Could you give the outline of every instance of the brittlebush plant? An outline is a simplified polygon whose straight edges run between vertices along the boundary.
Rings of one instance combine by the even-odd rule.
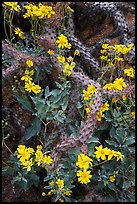
[[[134,154],[135,130],[134,126],[135,116],[135,99],[125,94],[121,94],[119,98],[114,94],[113,96],[104,97],[100,109],[96,114],[96,119],[98,123],[93,133],[87,142],[88,150],[87,156],[81,152],[79,147],[71,148],[61,157],[59,165],[57,169],[52,168],[55,159],[50,145],[55,140],[47,141],[40,146],[39,141],[35,148],[24,144],[19,144],[15,152],[13,154],[5,143],[4,130],[3,131],[3,143],[11,154],[10,158],[3,169],[4,174],[8,173],[13,177],[12,184],[16,184],[26,191],[33,185],[39,188],[39,183],[40,177],[38,172],[44,172],[44,178],[45,186],[41,194],[44,197],[50,197],[53,202],[70,202],[74,201],[73,194],[73,190],[77,184],[93,189],[97,192],[104,192],[104,200],[121,201],[129,201],[134,200],[133,194],[129,192],[129,187],[134,186],[134,158],[132,155]],[[25,131],[24,139],[28,140],[35,136],[45,139],[47,124],[55,122],[60,125],[66,122],[70,128],[72,125],[65,112],[69,104],[69,99],[71,84],[69,78],[76,66],[75,56],[80,57],[80,50],[75,50],[72,56],[68,55],[66,51],[71,50],[73,46],[69,41],[66,34],[62,32],[63,33],[59,33],[55,42],[56,46],[54,50],[51,47],[46,54],[50,57],[52,63],[55,55],[61,68],[59,77],[60,83],[56,81],[52,89],[42,84],[43,79],[45,81],[45,74],[49,73],[53,69],[52,65],[47,65],[40,70],[30,58],[26,60],[25,68],[19,75],[18,83],[16,95],[16,99],[20,102],[23,107],[32,113],[33,118],[31,122],[31,126]],[[100,57],[102,74],[98,80],[103,90],[122,93],[127,86],[132,84],[132,79],[134,79],[134,67],[122,69],[126,55],[132,48],[134,44],[124,45],[115,45],[103,44]],[[56,13],[51,6],[46,6],[41,3],[38,4],[30,3],[25,6],[26,12],[23,17],[28,19],[31,23],[35,47],[36,47],[37,34],[40,29],[39,25],[43,18],[49,18]],[[89,117],[92,112],[91,107],[94,101],[92,100],[97,91],[96,87],[90,82],[85,89],[79,91],[80,96],[78,102],[79,106],[76,107],[84,120]],[[20,8],[17,3],[4,2],[6,9],[10,9],[10,12],[16,11]],[[15,28],[15,35],[19,36],[18,40],[24,40],[25,36],[20,28]],[[80,125],[74,126],[70,130],[72,135],[80,129]],[[10,19],[10,40],[12,44],[12,19]],[[110,72],[110,78],[106,82],[105,75]],[[117,67],[117,75],[114,75],[115,67]],[[42,130],[42,125],[44,125],[44,137]],[[76,198],[75,202],[80,202]],[[78,125],[80,121],[76,121]]]

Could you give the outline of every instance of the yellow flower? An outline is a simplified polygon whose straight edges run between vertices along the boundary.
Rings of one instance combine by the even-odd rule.
[[[35,152],[34,149],[29,147],[30,148],[27,148],[28,153],[32,154],[33,153]]]
[[[109,45],[110,44],[102,44],[102,48],[105,49],[107,49]]]
[[[21,39],[25,39],[25,36],[23,36],[23,33],[20,28],[15,28],[14,33],[15,31],[15,34],[19,36]]]
[[[88,100],[91,96],[91,93],[89,91],[83,90],[83,94],[84,100]]]
[[[100,56],[100,59],[103,60],[107,60],[109,58],[106,56]]]
[[[112,150],[108,149],[107,153],[108,157],[108,160],[112,160],[111,159],[114,155],[114,150]]]
[[[64,63],[65,61],[65,57],[63,56],[59,56],[57,57],[58,61],[59,62]]]
[[[15,10],[16,11],[20,10],[20,6],[16,4],[18,4],[18,2],[4,2],[5,5],[11,7],[10,10]]]
[[[41,87],[39,85],[35,85],[32,87],[32,91],[36,94],[40,93],[41,91]]]
[[[37,150],[42,150],[42,145],[37,145]]]
[[[118,99],[114,97],[113,99],[112,97],[112,103],[116,103],[118,100]]]
[[[25,71],[25,75],[29,75],[29,70],[27,68]]]
[[[49,164],[49,165],[52,164],[52,160],[53,161],[51,157],[46,155],[44,155],[43,158],[43,162]]]
[[[114,151],[114,155],[117,159],[117,161],[121,159],[122,160],[123,159],[123,155],[121,154],[122,153],[118,151]]]
[[[79,55],[80,57],[80,51],[79,50],[75,50],[74,53],[74,55]]]
[[[114,84],[114,89],[117,90],[121,91],[123,88],[124,87],[125,88],[127,86],[126,83],[125,83],[123,78],[122,77],[120,78],[116,78],[113,84]]]
[[[135,119],[135,112],[131,112],[131,115],[132,119]]]
[[[85,184],[89,183],[90,182],[90,178],[92,178],[92,175],[90,175],[91,171],[89,171],[83,170],[85,171],[78,170],[77,173],[78,178],[79,176],[78,180],[80,183]]]
[[[110,176],[110,182],[114,182],[116,178],[115,174],[114,176]]]
[[[58,48],[63,48],[61,49],[66,48],[70,49],[71,48],[71,44],[67,42],[69,41],[68,40],[66,36],[62,34],[59,36],[58,35],[58,39],[56,41],[57,45],[58,43]]]
[[[28,160],[29,161],[24,161],[23,164],[23,166],[26,166],[22,169],[27,168],[27,171],[31,171],[31,167],[33,166],[32,159],[31,157],[30,161]]]
[[[71,193],[68,188],[67,188],[65,192],[64,193],[65,195],[70,196],[71,194]]]
[[[124,69],[124,74],[128,76],[133,78],[134,76],[134,69],[132,68],[128,69]]]
[[[58,179],[56,182],[57,186],[58,184],[59,189],[62,189],[64,186],[64,180]]]
[[[90,113],[91,111],[89,107],[85,108],[85,110],[88,116],[90,116]]]
[[[29,74],[31,76],[35,75],[34,74],[34,70],[31,70]]]
[[[54,54],[54,50],[50,49],[46,52],[50,55],[53,55]]]
[[[67,62],[70,62],[68,63],[73,62],[73,57],[69,56],[67,59]]]
[[[54,186],[54,181],[50,181],[49,184],[49,185]]]
[[[47,195],[46,194],[45,192],[42,192],[42,195],[43,197]]]
[[[78,166],[80,168],[86,169],[85,170],[89,168],[89,164],[91,167],[92,165],[91,161],[94,161],[86,155],[81,153],[81,154],[78,155],[78,161],[76,162],[76,166]]]
[[[89,84],[88,85],[87,91],[89,91],[92,95],[97,92],[97,89],[93,86],[95,85]]]
[[[25,90],[29,92],[30,92],[34,89],[33,88],[35,85],[33,82],[29,81],[25,83]]]
[[[100,109],[100,111],[105,112],[107,110],[109,110],[109,104],[107,103],[104,104],[103,103]]]
[[[101,118],[105,116],[104,115],[102,111],[98,111],[100,112],[97,112],[96,117],[97,121],[101,121]]]
[[[26,63],[28,67],[32,67],[33,65],[33,61],[31,60],[27,60]]]
[[[104,49],[103,51],[102,49],[100,50],[101,54],[103,54],[107,51]]]
[[[120,57],[115,57],[114,60],[119,61],[124,61],[124,59]]]
[[[114,89],[114,84],[113,83],[110,83],[106,84],[104,87],[103,85],[103,89],[107,89],[110,90]]]
[[[43,159],[43,154],[41,150],[37,149],[37,151],[35,153],[36,159],[35,157],[35,162],[37,162],[37,164],[39,167]]]
[[[124,102],[127,98],[124,94],[122,97],[122,98]]]
[[[30,76],[26,75],[25,75],[21,77],[21,80],[25,80],[25,82],[33,80],[32,79]]]
[[[97,158],[101,158],[102,160],[106,160],[106,156],[108,153],[108,148],[107,147],[105,148],[104,149],[102,145],[98,146],[100,147],[96,147],[94,148],[98,150],[93,153],[97,155],[96,156]]]
[[[74,68],[76,65],[76,63],[75,62],[71,62],[71,64],[67,63],[64,63],[64,67],[63,72],[66,76],[70,76],[72,73],[71,72]]]

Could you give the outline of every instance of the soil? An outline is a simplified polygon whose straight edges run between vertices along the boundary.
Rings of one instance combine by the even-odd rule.
[[[44,188],[44,184],[43,181],[40,181],[39,189],[33,186],[26,192],[21,191],[17,186],[11,184],[11,177],[6,175],[2,175],[2,202],[50,202],[50,198],[44,197],[43,198],[41,194]],[[2,88],[2,102],[4,106],[8,107],[11,111],[12,113],[17,114],[21,121],[23,126],[26,128],[29,126],[31,119],[31,114],[27,111],[22,108],[19,103],[16,102],[13,96],[13,92],[10,84]],[[109,18],[106,18],[103,22],[102,26],[102,30],[98,32],[95,36],[92,36],[91,30],[91,26],[85,26],[87,27],[83,30],[79,30],[77,31],[77,35],[79,38],[85,45],[90,46],[97,42],[100,39],[113,30],[113,26]],[[6,133],[10,132],[10,137],[6,141],[7,146],[11,149],[13,153],[16,149],[20,141],[24,131],[24,129],[21,130],[17,124],[17,120],[16,122],[6,115],[3,115],[3,119],[5,119],[8,121],[8,125],[6,131]],[[97,195],[95,199],[95,197],[94,192],[90,191],[89,192],[85,193],[85,197],[83,201],[84,202],[93,202],[93,201],[97,202],[102,202],[102,197]],[[3,163],[2,166],[4,167],[10,155],[10,153],[4,145],[2,148],[2,159]],[[133,14],[128,14],[126,18],[127,19],[130,26],[135,24],[135,15]],[[117,43],[119,42],[118,38],[114,38],[112,43]],[[76,192],[77,194],[81,194],[81,192],[80,187]],[[36,141],[32,139],[31,143],[33,144]],[[134,191],[134,187],[132,190]]]

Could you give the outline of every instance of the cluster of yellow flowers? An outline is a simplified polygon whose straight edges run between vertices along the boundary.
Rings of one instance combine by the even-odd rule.
[[[52,158],[50,156],[44,155],[42,151],[40,150],[42,150],[42,146],[41,145],[37,145],[37,148],[36,153],[33,148],[29,147],[28,148],[24,145],[19,145],[17,149],[17,158],[19,158],[19,160],[24,167],[22,167],[27,169],[27,171],[31,171],[32,166],[36,165],[36,163],[38,167],[39,166],[41,165],[43,167],[48,164],[48,165],[52,164]]]
[[[37,18],[41,19],[45,17],[47,18],[51,18],[52,17],[50,16],[55,14],[55,12],[52,7],[53,6],[46,6],[41,3],[38,4],[38,6],[34,5],[31,3],[25,6],[23,7],[25,7],[27,11],[23,16],[25,18],[27,18],[31,17],[32,19]]]
[[[5,2],[3,3],[11,9],[9,10],[19,11],[20,9],[20,5],[19,7],[18,2]]]
[[[35,85],[34,82],[31,81],[33,80],[31,76],[34,74],[34,70],[29,71],[27,68],[25,71],[25,75],[21,77],[22,78],[20,79],[25,81],[25,90],[29,92],[30,93],[32,91],[36,94],[41,92],[41,87],[39,85]],[[29,68],[33,66],[33,61],[29,60],[27,60],[26,63]]]
[[[14,33],[15,31],[15,34],[19,36],[21,39],[25,39],[25,36],[23,36],[23,33],[20,28],[15,28]]]
[[[55,182],[54,180],[53,180],[49,182],[49,184],[52,188],[47,194],[48,195],[56,194],[61,193],[62,197],[61,199],[63,203],[65,201],[62,199],[63,197],[65,200],[65,196],[70,196],[72,192],[71,193],[70,189],[66,188],[64,182],[64,180],[59,178],[56,178]],[[42,192],[42,196],[46,196],[46,194],[45,192]]]
[[[93,153],[96,155],[96,158],[101,158],[103,160],[110,160],[114,157],[116,157],[117,161],[122,160],[123,159],[123,155],[120,153],[122,152],[111,150],[107,147],[103,148],[103,145],[98,146],[100,147],[95,147],[96,150],[98,150]],[[109,157],[106,157],[107,156]]]
[[[84,88],[83,93],[84,100],[89,100],[93,95],[93,94],[97,92],[97,90],[92,83],[90,85],[89,83],[86,91]]]
[[[86,184],[90,182],[90,178],[92,178],[91,171],[87,170],[90,166],[92,166],[91,160],[92,162],[93,160],[86,155],[81,153],[81,154],[78,155],[78,159],[76,163],[76,167],[77,166],[82,170],[78,170],[77,173],[78,181],[83,184]]]
[[[133,45],[134,44],[129,44],[128,46],[120,44],[120,45],[115,44],[114,46],[107,44],[102,44],[101,54],[106,54],[101,56],[100,55],[100,59],[106,61],[113,66],[113,64],[114,66],[113,61],[125,61],[124,60],[122,56],[122,54],[124,55],[126,54],[132,49]],[[114,55],[114,57],[112,61],[112,55],[110,55],[110,50]]]
[[[57,37],[59,38],[56,40],[56,44],[58,44],[58,48],[60,48],[65,49],[63,48],[71,49],[71,45],[72,46],[68,41],[67,37],[63,34],[59,34],[61,35]]]
[[[105,116],[104,115],[103,113],[108,110],[109,110],[109,104],[107,103],[103,104],[102,104],[100,109],[99,112],[98,111],[96,117],[97,121],[101,121],[101,118]]]
[[[128,68],[130,69],[124,69],[124,74],[128,76],[133,78],[135,73],[134,69],[132,68]]]
[[[109,83],[104,86],[103,85],[103,89],[114,90],[122,91],[123,88],[126,88],[127,85],[126,84],[124,81],[125,80],[121,77],[122,78],[116,78],[113,83]]]

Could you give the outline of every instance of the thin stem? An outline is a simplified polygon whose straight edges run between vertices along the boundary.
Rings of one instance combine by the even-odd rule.
[[[4,11],[4,29],[7,40],[8,38],[8,37],[6,29],[6,8]]]
[[[97,164],[93,165],[92,168],[100,165],[105,163],[109,161],[111,161],[115,159],[115,156],[114,158],[110,160],[106,160]]]

